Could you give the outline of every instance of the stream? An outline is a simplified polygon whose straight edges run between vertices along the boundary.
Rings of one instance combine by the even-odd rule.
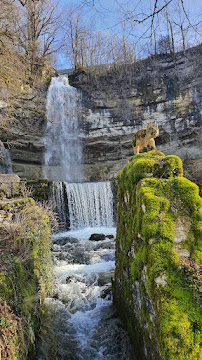
[[[115,267],[115,204],[111,182],[107,181],[84,183],[82,174],[83,142],[81,141],[79,125],[82,119],[80,108],[83,93],[69,85],[68,76],[61,76],[52,78],[48,91],[47,100],[47,126],[44,141],[45,151],[44,158],[43,173],[52,183],[51,197],[55,205],[55,210],[59,219],[59,225],[60,233],[55,234],[53,241],[53,260],[56,277],[53,297],[45,299],[45,309],[41,318],[37,360],[128,360],[135,360],[129,340],[121,322],[118,318],[113,306],[111,280],[113,276]],[[88,240],[93,233],[106,235],[106,238],[100,235],[96,241]]]
[[[81,359],[86,360],[103,360],[107,359],[112,360],[134,360],[135,358],[129,341],[128,336],[116,314],[112,302],[111,279],[113,276],[115,266],[114,259],[115,244],[114,240],[115,232],[115,228],[97,228],[88,228],[58,233],[54,236],[53,255],[55,272],[57,276],[55,287],[54,297],[45,299],[45,311],[41,320],[41,325],[39,351],[38,360],[77,360]],[[103,240],[93,241],[88,239],[92,233],[106,234],[106,238]]]

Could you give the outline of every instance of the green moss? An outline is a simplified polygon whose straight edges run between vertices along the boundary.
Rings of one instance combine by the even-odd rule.
[[[157,154],[155,150],[148,153],[131,157],[128,164],[121,171],[118,178],[118,202],[116,252],[116,268],[114,286],[114,300],[120,313],[124,311],[123,320],[128,328],[135,349],[140,348],[142,352],[138,354],[138,358],[144,358],[143,349],[146,343],[147,351],[151,352],[150,357],[156,360],[161,358],[155,344],[156,338],[161,353],[164,360],[174,360],[179,359],[183,360],[200,359],[200,350],[199,352],[201,320],[199,300],[193,284],[188,282],[181,266],[180,258],[175,248],[177,226],[181,226],[181,219],[187,217],[188,229],[186,238],[184,237],[180,244],[191,252],[191,259],[198,262],[201,258],[202,224],[202,200],[199,196],[198,187],[182,176],[183,171],[181,159],[172,155],[165,158],[163,154]],[[136,294],[133,287],[138,285],[141,292],[141,304],[140,315],[137,312]],[[154,319],[148,301],[149,297],[156,315]],[[144,344],[140,338],[144,336]]]
[[[179,301],[176,299],[169,300],[169,299],[162,302],[161,307],[161,315],[159,319],[159,329],[161,348],[162,354],[165,359],[173,360],[177,359],[184,360],[201,359],[200,352],[200,335],[193,331],[192,325],[188,315],[185,311],[184,307],[179,306]],[[190,298],[188,302],[190,302]]]
[[[179,199],[184,208],[189,212],[193,212],[191,211],[197,212],[201,206],[202,202],[201,198],[199,196],[199,190],[198,186],[187,179],[185,178],[175,178],[173,181],[173,188],[174,194],[173,194],[176,199]]]
[[[126,175],[124,178],[124,181],[127,188],[130,189],[130,186],[133,185],[137,184],[140,179],[147,177],[152,177],[153,165],[154,167],[155,162],[154,160],[150,160],[142,158],[141,158],[136,161],[129,164]]]
[[[131,264],[131,274],[134,279],[134,280],[138,280],[140,278],[142,270],[143,270],[144,264],[146,264],[147,255],[146,251],[147,252],[146,248],[144,245],[139,248],[137,253],[136,254],[135,258]]]
[[[138,160],[143,158],[150,159],[148,158],[160,159],[165,157],[165,155],[161,152],[157,150],[152,150],[145,153],[140,153],[137,155],[135,155],[129,158],[129,162],[134,161],[138,161]],[[126,166],[127,168],[127,165]]]
[[[4,208],[17,212],[19,217],[20,227],[20,231],[14,248],[15,257],[10,252],[4,260],[4,265],[5,271],[0,274],[0,298],[4,303],[0,303],[2,307],[7,309],[4,315],[0,317],[0,321],[3,326],[3,331],[6,336],[7,347],[11,354],[10,359],[16,359],[21,360],[25,359],[30,347],[33,348],[34,333],[39,328],[39,318],[40,308],[46,295],[51,292],[53,281],[53,272],[51,256],[51,232],[49,219],[43,212],[40,206],[37,207],[33,199],[24,199],[20,200],[9,202],[9,206]],[[10,335],[14,328],[19,330],[15,330],[15,342]],[[0,343],[3,341],[0,333]]]
[[[165,157],[165,163],[163,167],[163,171],[162,176],[164,178],[174,177],[178,176],[182,177],[183,175],[183,166],[182,161],[179,157],[172,155]]]
[[[12,212],[14,209],[19,211],[21,210],[27,205],[33,206],[34,204],[34,200],[31,198],[21,198],[16,200],[6,201],[6,202],[1,204],[1,209],[3,210]]]

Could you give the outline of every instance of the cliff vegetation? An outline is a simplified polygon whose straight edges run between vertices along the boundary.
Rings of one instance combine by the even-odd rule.
[[[0,271],[0,359],[5,359],[18,360],[27,358],[34,359],[36,334],[39,327],[39,318],[45,296],[51,292],[54,277],[53,272],[51,256],[51,214],[47,206],[37,203],[30,197],[19,197],[19,188],[18,190],[18,197],[6,199],[5,197],[0,200],[0,215],[1,219],[0,234],[0,254],[1,258]]]
[[[180,158],[172,155],[165,157],[163,153],[154,150],[147,153],[143,153],[130,158],[128,163],[119,174],[118,181],[118,205],[116,251],[116,268],[114,286],[114,300],[118,310],[129,332],[138,359],[185,360],[201,359],[200,347],[202,318],[200,301],[201,275],[202,213],[202,202],[197,185],[183,177],[183,168]]]

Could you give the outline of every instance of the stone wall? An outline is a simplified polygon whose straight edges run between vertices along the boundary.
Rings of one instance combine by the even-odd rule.
[[[200,291],[200,270],[202,231],[202,199],[198,196],[199,191],[197,186],[182,176],[182,163],[179,157],[173,156],[164,157],[163,153],[156,151],[149,152],[131,157],[128,164],[120,172],[118,178],[118,201],[115,280],[113,284],[114,302],[121,317],[129,333],[138,360],[183,360],[200,359],[200,328],[201,324]]]

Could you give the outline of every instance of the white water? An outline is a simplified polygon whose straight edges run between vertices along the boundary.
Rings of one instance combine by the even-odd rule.
[[[44,140],[45,148],[45,155],[43,171],[44,176],[48,178],[51,181],[82,181],[82,171],[81,167],[82,153],[82,145],[79,136],[79,120],[78,115],[80,92],[76,89],[70,86],[68,81],[68,77],[62,76],[52,78],[48,91],[47,100],[47,117],[48,121],[46,131],[46,135]]]
[[[46,311],[42,319],[40,355],[39,360],[106,360],[133,360],[135,359],[125,331],[124,331],[119,319],[115,316],[115,312],[112,304],[111,287],[111,278],[113,275],[115,266],[114,259],[114,239],[107,238],[102,241],[89,241],[90,234],[94,232],[109,235],[115,235],[115,228],[100,228],[87,228],[80,230],[74,230],[57,234],[54,238],[54,261],[57,278],[54,298],[47,298],[45,301]]]
[[[113,196],[111,188],[110,182],[98,182],[96,183],[73,183],[71,184],[65,183],[68,202],[70,221],[70,225],[71,229],[75,229],[92,226],[93,227],[99,226],[111,227],[113,224]]]
[[[45,156],[44,176],[53,181],[52,193],[59,219],[64,229],[70,228],[71,230],[56,234],[53,240],[53,258],[56,277],[54,294],[52,298],[45,299],[45,310],[41,319],[41,324],[38,360],[135,360],[127,335],[115,313],[112,303],[111,278],[113,277],[115,266],[114,258],[115,246],[115,231],[113,217],[113,197],[110,182],[80,183],[82,179],[81,161],[82,147],[79,138],[78,104],[79,100],[79,92],[70,86],[66,77],[52,78],[48,93],[47,104],[48,121],[45,142],[46,151]],[[110,235],[114,237],[100,241],[90,241],[89,238],[92,233]]]
[[[52,198],[54,202],[55,206],[55,211],[57,214],[61,228],[67,229],[67,223],[68,223],[67,219],[68,213],[67,209],[67,205],[65,201],[66,194],[64,190],[64,183],[62,182],[53,182],[52,187]]]
[[[85,183],[80,183],[54,182],[52,188],[52,193],[53,199],[56,204],[56,208],[60,221],[65,225],[69,224],[71,229],[79,229],[87,227],[113,227],[113,195],[110,182],[106,180],[105,182]],[[67,197],[67,201],[65,202],[65,197]],[[68,210],[66,207],[68,203]]]

